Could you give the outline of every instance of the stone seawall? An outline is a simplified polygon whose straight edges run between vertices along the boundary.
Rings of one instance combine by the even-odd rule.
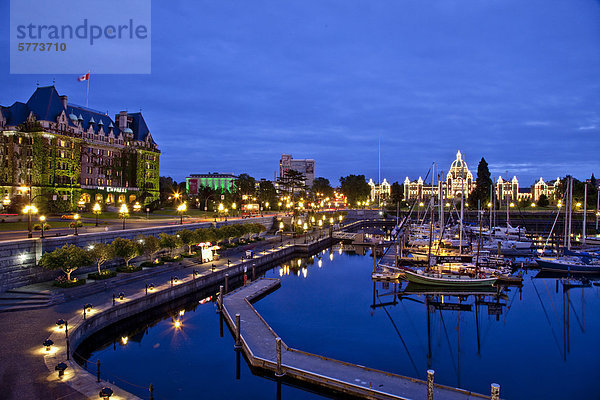
[[[157,236],[161,233],[173,234],[182,229],[192,230],[214,226],[213,222],[180,225],[176,224],[164,226],[90,233],[58,237],[28,239],[0,242],[0,292],[21,286],[51,280],[63,273],[59,271],[48,271],[36,266],[42,254],[68,244],[74,244],[81,247],[85,247],[91,244],[100,242],[109,243],[118,237],[132,239],[141,234]],[[259,223],[265,226],[268,230],[272,228],[273,222],[273,217],[262,217],[249,219],[225,221],[216,223],[217,228],[224,225],[252,223]],[[95,267],[89,267],[90,272]]]

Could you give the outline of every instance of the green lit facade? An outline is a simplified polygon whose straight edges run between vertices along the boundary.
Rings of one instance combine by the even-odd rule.
[[[230,174],[208,173],[210,174],[194,174],[186,178],[186,187],[188,195],[197,195],[202,188],[205,187],[224,193],[234,193],[237,191],[236,182],[237,176]]]

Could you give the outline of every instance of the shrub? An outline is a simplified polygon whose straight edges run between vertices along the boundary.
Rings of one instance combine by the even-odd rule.
[[[87,275],[88,279],[97,280],[102,280],[111,278],[117,276],[117,274],[115,271],[105,270],[106,271],[101,271],[101,273],[91,273]]]
[[[78,286],[83,285],[86,283],[86,279],[79,279],[75,278],[72,280],[68,280],[65,276],[61,276],[54,281],[53,285],[57,287],[64,288],[69,288]]]
[[[142,270],[142,266],[137,266],[131,265],[133,266],[121,266],[116,268],[117,273],[118,272],[125,273],[131,273],[135,272],[140,271]]]

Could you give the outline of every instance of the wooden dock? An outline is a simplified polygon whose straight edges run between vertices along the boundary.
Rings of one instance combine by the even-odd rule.
[[[281,372],[288,377],[324,387],[339,392],[370,399],[425,399],[427,392],[427,381],[411,378],[345,362],[291,348],[281,342]],[[240,346],[252,366],[277,373],[278,369],[276,343],[277,335],[251,304],[280,286],[279,279],[259,279],[224,296],[222,300],[222,313],[233,334],[237,339],[236,313],[240,315]],[[490,397],[451,387],[434,384],[434,399],[461,400],[490,398]]]

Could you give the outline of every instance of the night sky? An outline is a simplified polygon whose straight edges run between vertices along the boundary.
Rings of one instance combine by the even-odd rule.
[[[377,179],[378,139],[381,138],[382,176],[392,181],[424,177],[433,160],[446,172],[460,148],[474,174],[480,157],[486,157],[494,178],[517,175],[522,186],[527,186],[542,175],[546,181],[569,173],[580,179],[600,174],[600,0],[419,0],[259,1],[255,0],[169,1],[152,1],[152,73],[148,75],[95,75],[91,65],[90,107],[114,114],[121,110],[142,111],[162,152],[160,173],[180,180],[191,173],[221,172],[248,173],[256,177],[272,179],[282,153],[316,160],[316,175],[327,177],[336,185],[340,176],[356,172]],[[8,44],[8,0],[0,0],[0,51],[6,56],[0,58],[0,104],[7,106],[16,101],[26,101],[39,84],[48,86],[55,78],[57,90],[75,104],[85,104],[85,83],[78,83],[75,75],[9,75]]]

